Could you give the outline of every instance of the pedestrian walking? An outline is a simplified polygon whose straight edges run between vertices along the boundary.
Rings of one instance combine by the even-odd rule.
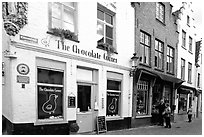
[[[190,120],[187,122],[191,122],[192,120],[192,105],[189,106],[191,107],[189,107],[187,112],[188,116],[188,120]]]
[[[165,104],[163,99],[161,99],[160,102],[161,103],[157,106],[156,107],[159,111],[159,124],[160,126],[164,126],[164,116]]]
[[[171,114],[171,109],[168,102],[167,104],[166,102],[165,106],[166,106],[164,113],[166,125],[165,128],[171,128],[171,124],[170,120]]]

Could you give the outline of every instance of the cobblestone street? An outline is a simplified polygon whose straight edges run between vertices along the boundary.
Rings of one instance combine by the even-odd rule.
[[[160,126],[154,126],[142,127],[138,128],[130,129],[115,131],[108,131],[107,133],[103,133],[99,135],[202,135],[202,119],[194,119],[192,123],[189,123],[185,121],[181,121],[174,123],[172,123],[172,127],[171,129],[162,127]]]

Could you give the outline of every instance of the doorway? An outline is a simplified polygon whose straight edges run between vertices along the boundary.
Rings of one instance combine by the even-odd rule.
[[[94,105],[93,94],[93,86],[91,84],[79,83],[78,82],[77,89],[77,118],[77,122],[79,126],[79,133],[85,132],[89,132],[94,130],[93,122],[94,108],[93,110]]]

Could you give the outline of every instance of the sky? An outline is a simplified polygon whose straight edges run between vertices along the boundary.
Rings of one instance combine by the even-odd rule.
[[[195,0],[193,1],[192,1],[192,6],[194,13],[195,25],[196,27],[197,35],[199,39],[203,37],[203,20],[202,22],[203,16],[203,12],[204,14],[202,7],[203,9],[203,5],[204,1],[202,0]],[[176,0],[174,1],[170,1],[170,2],[173,6],[173,11],[178,10],[182,5],[182,1],[180,0]],[[185,1],[187,2],[191,2],[191,1]],[[182,0],[184,1],[186,0]]]

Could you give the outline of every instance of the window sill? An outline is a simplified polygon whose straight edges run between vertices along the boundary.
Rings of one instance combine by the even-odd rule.
[[[106,116],[106,121],[121,120],[125,118],[118,116],[108,116],[107,118]]]
[[[192,51],[189,50],[188,52],[191,54],[193,54]]]
[[[52,32],[50,31],[49,31],[47,31],[47,34],[53,35],[57,37],[60,37],[56,35]],[[65,38],[65,39],[79,43],[79,41],[77,40],[72,39],[68,38]]]
[[[192,82],[188,81],[187,82],[188,84],[192,84]]]
[[[105,51],[107,51],[107,47],[103,45],[97,45],[96,49],[97,48]],[[111,53],[117,54],[119,53],[115,51]]]
[[[183,44],[181,47],[186,50],[187,50],[185,46],[184,48]]]
[[[155,70],[161,72],[165,72],[163,71],[165,70],[161,69],[155,67]]]
[[[145,118],[152,117],[152,115],[137,115],[136,118]]]
[[[156,18],[156,20],[164,26],[166,26],[166,24],[160,20]]]
[[[167,72],[169,71],[165,72],[170,75],[174,76],[174,73],[172,72]]]

